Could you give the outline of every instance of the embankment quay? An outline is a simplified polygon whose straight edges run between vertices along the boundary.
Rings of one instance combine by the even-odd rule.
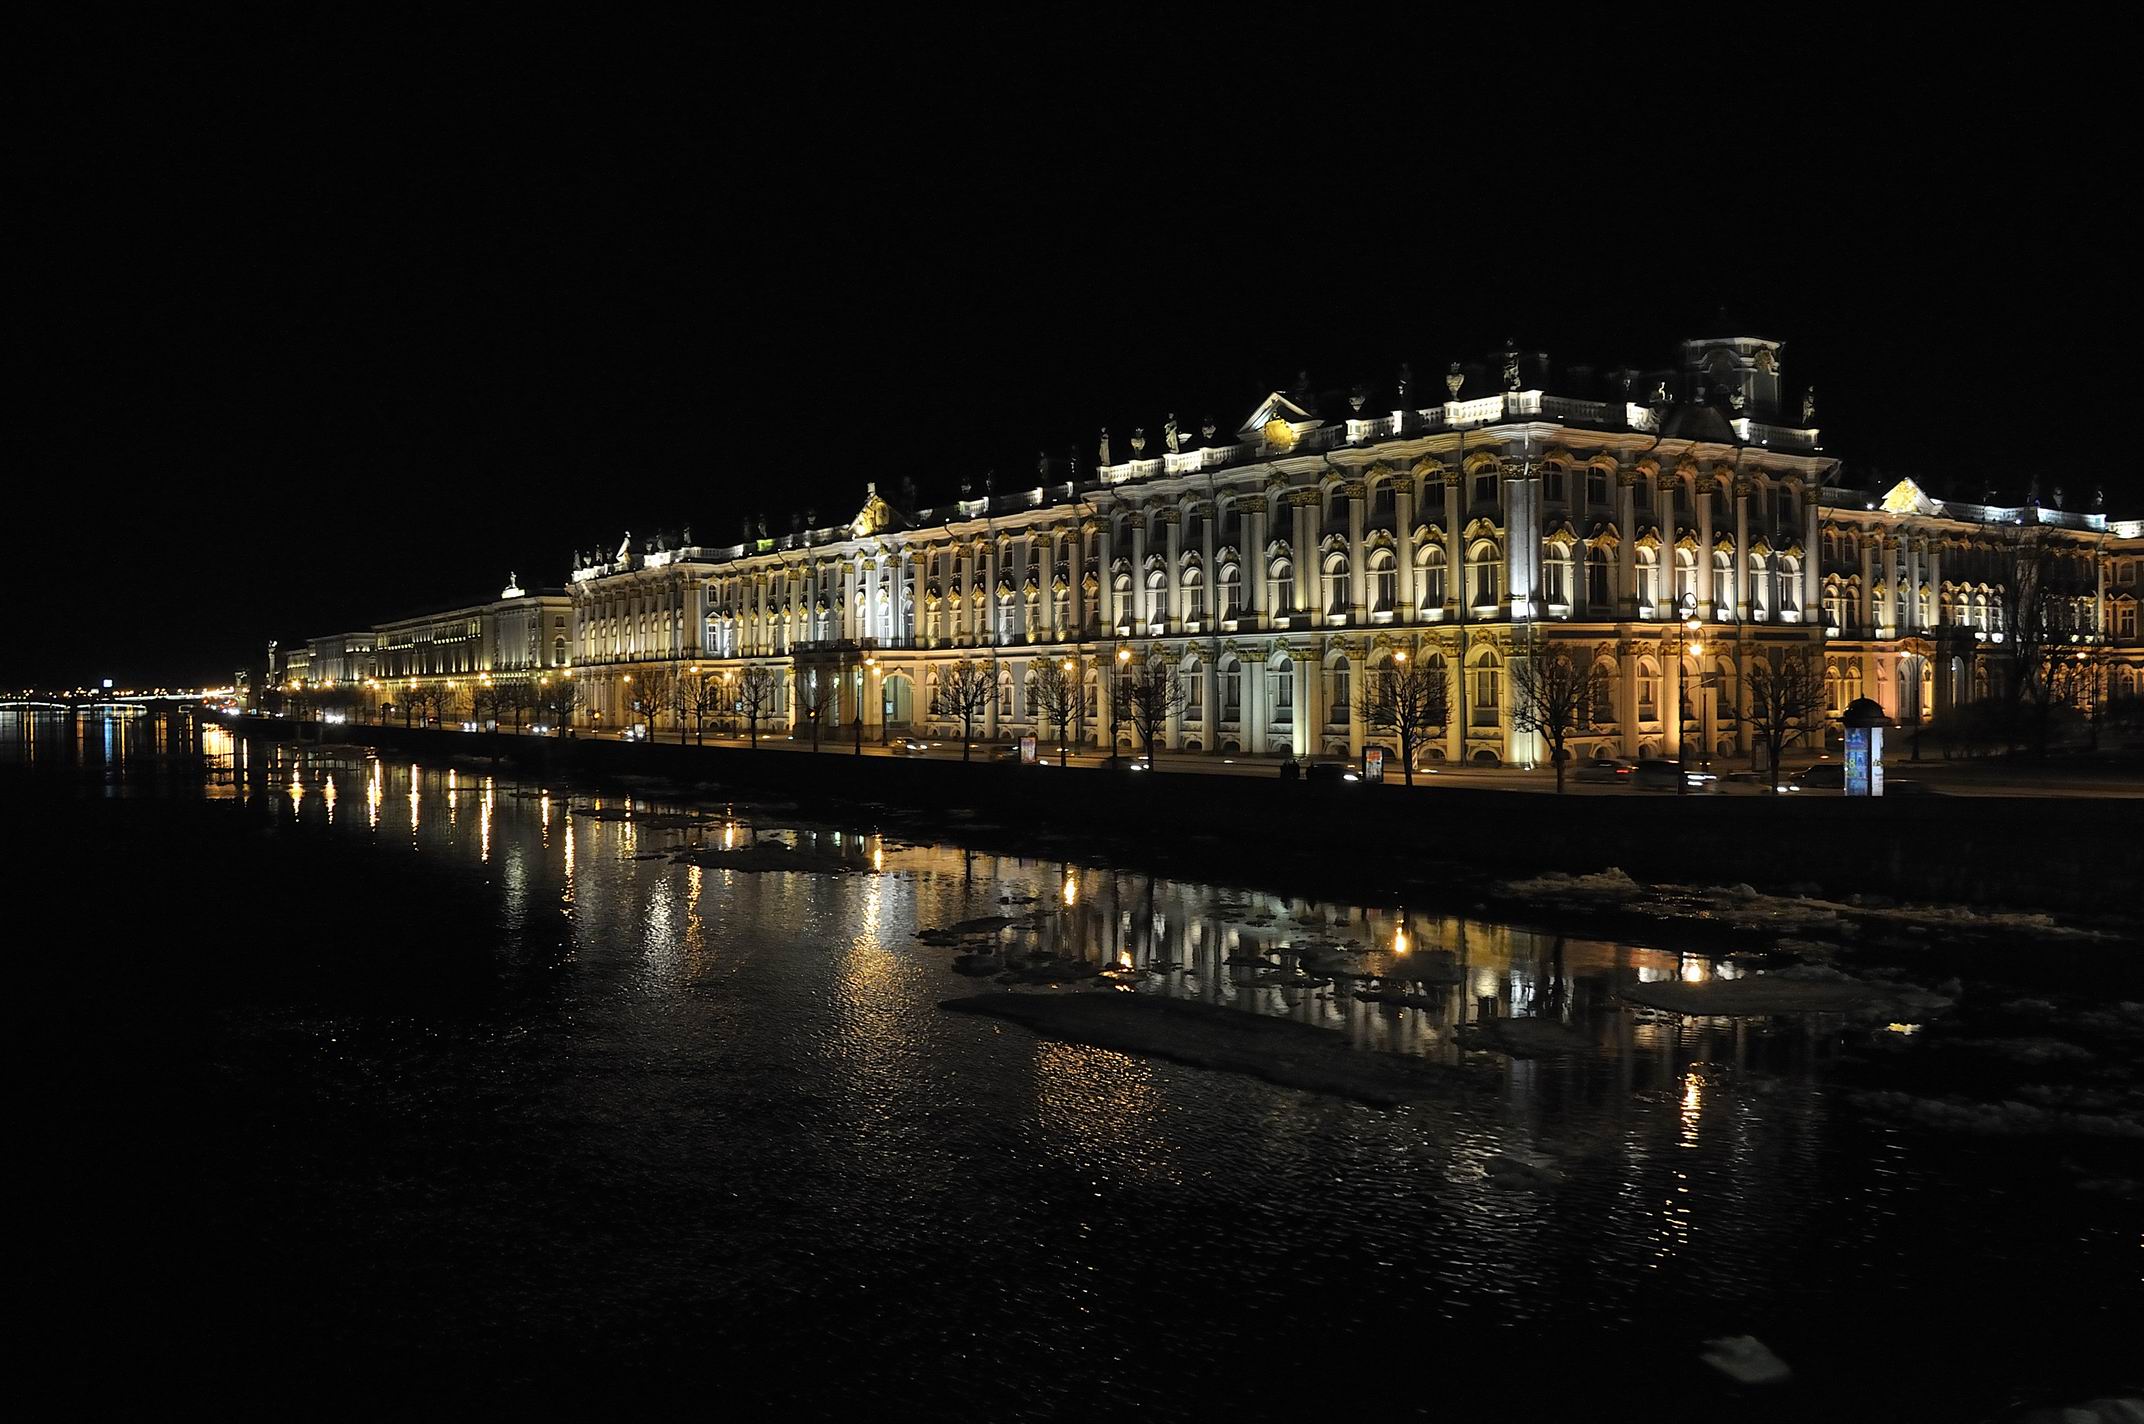
[[[2133,799],[1951,795],[1867,800],[1828,796],[1543,795],[1495,788],[1306,783],[1170,771],[863,756],[830,742],[822,752],[632,742],[246,717],[235,724],[242,738],[337,741],[416,759],[475,758],[544,779],[659,778],[736,797],[851,808],[867,803],[897,808],[957,837],[980,835],[1044,855],[1129,856],[1235,883],[1391,898],[1481,884],[1482,878],[1622,871],[1647,882],[1746,883],[1763,890],[1906,898],[2094,917],[2131,912],[2144,861]]]

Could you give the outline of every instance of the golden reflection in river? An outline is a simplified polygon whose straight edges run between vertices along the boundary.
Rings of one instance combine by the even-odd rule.
[[[289,770],[287,781],[287,788],[291,803],[291,809],[294,814],[301,808],[303,800],[302,774],[299,768],[294,765]]]
[[[494,807],[494,790],[492,778],[486,777],[483,784],[483,792],[480,804],[480,854],[482,862],[488,864],[491,857],[492,826]]]
[[[368,822],[368,829],[376,831],[379,825],[384,794],[384,763],[375,759],[369,764],[366,782],[366,795]]]
[[[705,954],[704,927],[700,909],[704,871],[696,864],[687,867],[686,884],[686,915],[684,945],[689,963],[696,973]]]
[[[409,826],[413,846],[417,841],[417,834],[421,822],[420,797],[421,774],[418,765],[412,764],[408,771],[409,785],[408,793],[409,813]]]
[[[330,771],[323,774],[322,791],[327,821],[331,826],[334,822],[335,808],[337,796],[334,774]]]
[[[569,814],[563,818],[563,879],[562,904],[570,909],[574,900],[575,876],[576,818]]]
[[[1148,1183],[1177,1183],[1177,1154],[1166,1130],[1165,1092],[1157,1080],[1157,1064],[1150,1060],[1105,1049],[1038,1039],[1033,1049],[1038,1139],[1046,1153],[1060,1160],[1066,1170],[1091,1179],[1098,1170],[1114,1175],[1127,1174]]]

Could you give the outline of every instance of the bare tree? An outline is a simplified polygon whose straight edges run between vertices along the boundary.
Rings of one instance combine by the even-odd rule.
[[[538,685],[526,678],[516,678],[497,685],[495,698],[501,721],[510,720],[517,733],[522,730],[530,713],[538,707],[540,701]]]
[[[796,688],[798,712],[809,725],[813,750],[819,751],[823,726],[828,716],[838,706],[839,680],[833,676],[822,677],[814,673],[797,681]]]
[[[1056,659],[1043,659],[1031,672],[1028,687],[1029,705],[1041,721],[1055,728],[1060,748],[1060,767],[1067,763],[1070,725],[1081,707],[1083,691],[1078,673]]]
[[[719,714],[729,701],[729,686],[720,674],[704,671],[695,671],[686,676],[682,685],[683,706],[692,720],[695,745],[704,745],[704,730],[708,721]]]
[[[1591,708],[1590,670],[1561,651],[1512,658],[1509,670],[1512,724],[1515,731],[1539,734],[1550,746],[1558,795],[1566,789],[1569,738],[1579,728],[1581,714]]]
[[[975,719],[986,711],[997,690],[997,678],[994,664],[964,658],[940,672],[935,695],[934,715],[960,719],[963,729],[963,761],[970,761]]]
[[[405,689],[402,695],[405,725],[409,726],[413,714],[419,726],[427,725],[433,718],[444,714],[447,702],[447,689],[438,683],[419,683]]]
[[[541,688],[540,704],[552,714],[560,736],[564,736],[570,730],[576,710],[588,705],[589,694],[585,683],[563,675]]]
[[[677,714],[681,742],[684,722],[681,703],[683,675],[666,668],[656,667],[635,675],[631,687],[629,703],[636,702],[641,713],[646,717],[649,728],[649,740],[654,740],[660,719],[667,714]]]
[[[1364,725],[1391,733],[1399,743],[1404,782],[1411,787],[1416,753],[1432,731],[1448,725],[1449,701],[1446,676],[1442,667],[1400,657],[1391,665],[1371,671],[1357,700]]]
[[[746,721],[751,746],[756,749],[760,723],[777,709],[779,698],[779,684],[774,670],[764,666],[749,666],[740,673],[734,685],[735,708]]]
[[[1997,694],[2000,698],[2012,748],[2022,742],[2026,705],[2032,701],[2043,736],[2049,689],[2041,674],[2048,646],[2054,640],[2049,630],[2051,585],[2055,571],[2055,548],[2040,527],[2019,525],[2002,528],[1995,537],[2000,583],[1995,595],[2002,624],[2001,641],[1995,645],[1995,661],[1999,672]]]
[[[1145,752],[1148,769],[1153,770],[1155,748],[1171,717],[1179,713],[1186,702],[1186,689],[1178,669],[1160,660],[1128,663],[1121,672],[1114,691],[1114,708],[1116,716],[1131,723],[1139,733]]]
[[[1776,663],[1758,659],[1747,671],[1748,721],[1754,735],[1765,748],[1773,793],[1778,794],[1784,748],[1791,741],[1811,738],[1829,716],[1827,689],[1816,659],[1805,653],[1787,653]]]

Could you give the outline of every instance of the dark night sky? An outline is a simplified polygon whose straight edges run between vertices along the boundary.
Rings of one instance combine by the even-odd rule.
[[[1833,31],[1807,45],[1719,34],[1627,54],[1422,28],[1321,37],[1314,11],[1227,54],[1205,32],[1114,34],[1085,12],[1063,32],[933,33],[911,22],[851,33],[831,8],[784,28],[737,20],[713,34],[360,30],[272,12],[150,32],[116,12],[55,40],[25,101],[10,329],[18,373],[4,529],[32,607],[0,645],[0,683],[222,681],[261,645],[495,592],[506,576],[561,583],[573,549],[689,522],[702,539],[734,540],[746,514],[848,513],[868,480],[916,479],[927,502],[996,467],[1004,489],[1029,484],[1037,450],[1092,452],[1095,428],[1240,420],[1257,398],[1306,367],[1321,386],[1388,382],[1402,359],[1425,381],[1507,337],[1562,361],[1665,365],[1678,338],[1745,330],[1786,339],[1788,385],[1817,384],[1828,452],[1971,491],[2041,472],[2080,505],[2100,482],[2116,510],[2144,512],[2144,487],[2094,431],[2124,408],[2134,293],[2111,77],[2004,37],[1985,53]]]

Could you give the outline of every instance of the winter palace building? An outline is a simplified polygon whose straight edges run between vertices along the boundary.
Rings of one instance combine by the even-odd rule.
[[[1546,754],[1512,723],[1506,679],[1513,664],[1555,649],[1593,670],[1580,752],[1674,757],[1688,739],[1709,757],[1748,754],[1747,671],[1761,662],[1821,657],[1833,712],[1866,695],[1905,724],[1986,694],[1990,657],[2002,648],[2006,541],[2037,528],[2057,545],[2049,617],[2061,638],[2106,651],[2107,691],[2134,694],[2144,682],[2137,609],[2144,523],[2052,508],[1934,500],[1908,479],[1880,491],[1845,487],[1839,461],[1820,447],[1811,398],[1784,409],[1780,342],[1736,336],[1685,342],[1674,370],[1548,373],[1546,357],[1512,349],[1445,378],[1441,403],[1420,404],[1405,377],[1381,403],[1370,393],[1272,392],[1237,429],[1103,437],[1090,472],[1043,460],[1037,487],[929,508],[899,508],[873,485],[850,522],[717,548],[661,535],[576,557],[565,658],[599,727],[635,721],[634,674],[767,668],[778,684],[776,730],[820,702],[830,733],[956,735],[958,722],[936,713],[936,679],[961,659],[992,664],[1000,688],[980,722],[984,737],[1053,736],[1030,704],[1026,679],[1040,659],[1072,664],[1087,687],[1081,741],[1131,740],[1111,719],[1109,680],[1126,657],[1179,669],[1186,694],[1165,745],[1202,753],[1353,756],[1379,737],[1359,714],[1362,680],[1401,652],[1446,675],[1451,716],[1433,751],[1442,760],[1529,764]]]

